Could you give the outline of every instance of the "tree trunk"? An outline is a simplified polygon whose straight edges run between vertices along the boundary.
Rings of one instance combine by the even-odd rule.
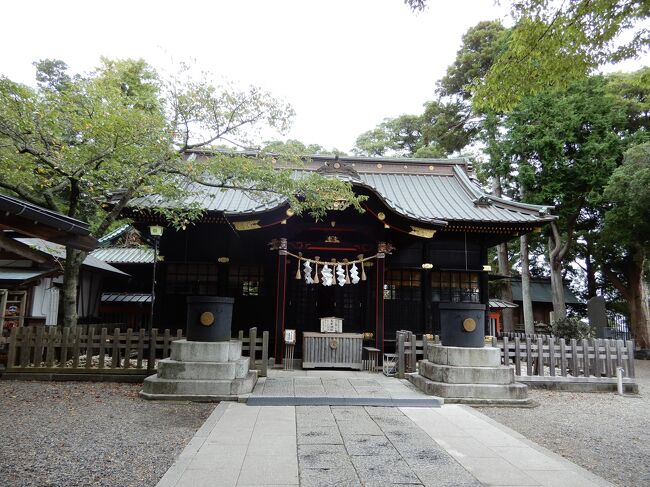
[[[498,273],[501,275],[510,277],[511,273],[509,264],[507,244],[504,243],[497,246],[498,258]],[[502,312],[502,317],[503,331],[514,331],[514,308],[505,308]],[[513,302],[512,284],[509,277],[501,289],[500,296],[502,300]]]
[[[587,240],[586,249],[585,262],[585,266],[587,277],[587,298],[590,299],[597,295],[597,287],[594,264],[592,257],[592,246],[589,240]]]
[[[572,236],[572,226],[569,226],[568,234],[564,245],[555,221],[551,223],[552,234],[549,238],[548,245],[551,279],[552,294],[553,312],[554,316],[552,321],[555,321],[566,318],[566,305],[564,291],[564,285],[562,277],[562,262],[570,247]]]
[[[553,259],[551,262],[551,279],[552,297],[554,320],[555,321],[566,318],[566,305],[564,291],[564,283],[562,277],[562,261],[558,259]]]
[[[78,316],[77,310],[79,278],[81,265],[85,258],[87,253],[78,250],[71,247],[66,247],[66,258],[64,268],[63,297],[63,327],[77,326]]]
[[[498,266],[498,274],[504,276],[511,276],[508,254],[507,243],[502,243],[497,246]],[[514,331],[514,308],[506,308],[502,310],[502,321],[503,331]],[[512,283],[508,278],[500,291],[500,298],[509,302],[513,302]],[[502,197],[502,190],[500,176],[494,176],[493,181],[493,193],[498,197]]]
[[[522,281],[522,301],[525,333],[531,334],[535,333],[534,326],[532,304],[530,289],[530,269],[528,247],[528,235],[522,235],[520,238],[520,243],[521,263],[522,269],[521,273]]]
[[[639,249],[633,259],[633,263],[629,272],[628,281],[628,292],[625,297],[628,303],[630,315],[630,324],[636,343],[637,348],[644,349],[650,349],[650,313],[648,299],[648,289],[644,274],[645,257],[642,250]]]

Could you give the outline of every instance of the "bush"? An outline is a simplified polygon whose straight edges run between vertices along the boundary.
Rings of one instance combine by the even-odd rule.
[[[554,321],[551,327],[553,335],[558,337],[566,339],[564,340],[590,338],[592,335],[590,326],[576,317],[567,317],[562,319]]]

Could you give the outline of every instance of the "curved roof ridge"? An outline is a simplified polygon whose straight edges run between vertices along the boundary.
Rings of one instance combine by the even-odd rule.
[[[497,203],[501,206],[511,209],[520,210],[528,210],[535,211],[542,216],[547,215],[549,210],[555,207],[552,205],[538,205],[509,200],[486,193],[477,185],[473,183],[465,172],[454,167],[454,172],[463,186],[470,194],[475,196],[477,199],[484,198],[491,202]]]
[[[373,156],[339,155],[321,154],[302,154],[301,157],[305,159],[350,162],[385,163],[410,164],[443,164],[466,165],[471,165],[468,158],[464,157],[448,158],[420,158]],[[229,154],[249,156],[256,156],[264,151],[258,150],[233,151],[222,149],[192,149],[187,151],[187,153],[208,155],[213,154]],[[268,152],[267,156],[281,156],[282,154],[274,152]]]

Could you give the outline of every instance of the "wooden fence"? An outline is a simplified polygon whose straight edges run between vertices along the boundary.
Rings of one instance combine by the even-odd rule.
[[[85,374],[148,375],[154,373],[157,359],[170,357],[172,341],[184,338],[181,329],[173,335],[168,328],[161,332],[155,328],[149,337],[143,329],[135,333],[130,328],[123,332],[117,327],[110,334],[107,328],[96,329],[96,327],[80,325],[72,328],[38,326],[20,327],[12,328],[8,342],[7,373],[46,373]],[[268,331],[261,338],[257,338],[257,328],[251,328],[248,337],[243,337],[243,332],[239,332],[243,351],[248,351],[252,358],[250,368],[256,369],[255,354],[261,353],[260,375],[265,376],[268,362]],[[250,343],[254,343],[252,353],[250,353]]]
[[[409,372],[415,372],[417,367],[418,357],[422,358],[426,358],[426,350],[430,343],[439,343],[439,338],[437,335],[434,337],[424,334],[421,340],[417,340],[416,335],[409,331],[401,330],[396,333],[397,343],[397,374],[398,378],[403,379],[405,374]]]
[[[499,343],[495,337],[492,345],[501,349],[502,363],[506,365],[514,364],[516,375],[560,377],[616,377],[616,369],[621,366],[625,371],[624,376],[631,378],[635,378],[634,363],[634,341],[597,339],[571,340],[567,343],[564,338],[549,337],[533,339],[528,337],[523,340],[517,337],[512,341],[505,337]]]
[[[536,341],[539,338],[546,340],[552,336],[548,334],[529,333],[521,332],[502,332],[498,335],[500,339],[505,338],[509,340],[513,340],[518,337],[521,340],[525,340],[526,338],[530,338]]]
[[[123,332],[117,327],[109,333],[107,328],[97,329],[93,326],[81,326],[67,328],[35,326],[13,328],[9,337],[7,367],[7,372],[28,372],[56,373],[65,368],[65,373],[115,373],[118,369],[120,374],[135,374],[154,373],[156,358],[167,358],[170,354],[171,342],[183,338],[181,329],[173,336],[168,328],[161,333],[155,328],[149,337],[143,329],[136,333],[129,329]]]
[[[253,370],[254,369],[259,371],[259,377],[267,377],[269,340],[269,331],[263,331],[262,336],[258,336],[258,332],[256,327],[252,328],[250,328],[248,337],[244,337],[244,331],[240,330],[238,334],[238,338],[242,343],[242,351],[247,351],[250,358],[249,370]],[[260,356],[260,362],[257,361],[258,351]]]

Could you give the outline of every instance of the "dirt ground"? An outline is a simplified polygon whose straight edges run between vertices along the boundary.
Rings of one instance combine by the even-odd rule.
[[[215,404],[152,402],[139,399],[140,384],[116,384],[112,383],[0,381],[0,487],[86,486],[123,487],[127,486],[142,487],[155,485],[215,407]]]
[[[517,431],[531,440],[559,454],[617,485],[635,487],[650,484],[650,361],[637,361],[635,365],[640,394],[620,397],[614,393],[570,393],[530,389],[530,395],[540,406],[532,409],[516,408],[477,408],[483,413]]]

